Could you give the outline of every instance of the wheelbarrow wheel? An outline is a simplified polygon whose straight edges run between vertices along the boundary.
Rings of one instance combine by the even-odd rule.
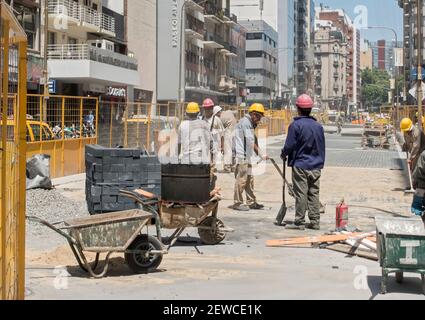
[[[398,284],[402,284],[404,280],[404,276],[403,272],[396,272],[396,281]]]
[[[214,245],[218,244],[224,240],[226,236],[225,232],[221,230],[225,227],[223,222],[219,219],[211,216],[205,219],[200,225],[202,228],[198,228],[198,233],[203,244],[210,245]],[[216,220],[215,225],[214,227],[213,223],[214,219]],[[203,228],[207,227],[212,228],[210,229],[205,229]]]
[[[133,272],[138,273],[148,273],[156,270],[161,263],[163,258],[162,254],[157,254],[147,253],[153,250],[163,250],[162,245],[160,241],[154,237],[145,235],[139,235],[128,248],[129,251],[143,251],[141,252],[126,252],[125,255],[125,259],[128,265]],[[143,252],[146,252],[146,254],[142,253]]]

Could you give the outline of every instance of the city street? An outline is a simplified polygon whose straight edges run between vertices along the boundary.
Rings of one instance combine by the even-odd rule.
[[[402,190],[406,183],[398,153],[394,151],[364,150],[360,148],[360,136],[345,136],[327,135],[327,166],[323,173],[321,201],[326,204],[326,214],[322,215],[322,231],[291,231],[272,225],[280,206],[282,181],[271,164],[267,165],[266,174],[256,177],[255,189],[260,202],[266,204],[266,210],[245,213],[235,212],[227,208],[232,204],[234,178],[230,175],[220,175],[218,184],[223,188],[223,200],[220,204],[219,215],[226,225],[234,229],[220,246],[201,246],[195,229],[185,231],[182,238],[164,259],[157,272],[144,275],[133,275],[126,266],[122,257],[114,257],[111,270],[106,278],[98,280],[89,279],[79,268],[66,242],[48,229],[38,233],[34,231],[34,225],[29,226],[27,241],[27,257],[26,276],[27,299],[210,299],[244,299],[248,300],[269,299],[360,299],[422,299],[420,276],[406,275],[405,283],[399,286],[391,276],[387,296],[380,295],[381,270],[377,262],[324,249],[308,248],[265,248],[266,240],[308,235],[321,235],[335,228],[335,206],[343,197],[349,207],[349,225],[364,231],[375,231],[374,216],[410,216],[411,195],[405,196]],[[57,192],[66,199],[80,204],[82,209],[85,205],[84,184],[85,175],[56,180]],[[268,139],[268,153],[277,159],[285,137],[281,136]],[[294,220],[294,200],[288,199],[289,209],[287,220]]]

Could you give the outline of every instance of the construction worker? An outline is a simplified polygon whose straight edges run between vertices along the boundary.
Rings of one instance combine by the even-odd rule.
[[[423,151],[418,159],[417,164],[414,170],[412,175],[413,183],[414,187],[416,188],[412,203],[411,210],[412,213],[418,216],[422,216],[425,223],[425,151]]]
[[[223,149],[223,141],[224,127],[220,117],[214,114],[214,109],[215,105],[212,99],[206,99],[203,103],[203,115],[202,119],[206,122],[208,126],[212,136],[210,147],[211,153],[211,169],[213,184],[214,185],[217,178],[217,168],[216,166],[219,156]]]
[[[233,145],[233,140],[235,128],[237,124],[237,120],[235,114],[235,112],[231,110],[223,111],[218,113],[223,124],[224,128],[224,169],[223,173],[229,173],[234,172],[234,164],[233,149],[232,151]]]
[[[236,160],[235,178],[236,176],[234,195],[234,204],[233,209],[237,211],[261,210],[265,207],[257,202],[254,192],[254,179],[252,171],[252,160],[256,154],[264,160],[268,160],[269,156],[261,154],[254,131],[261,120],[265,113],[264,105],[256,103],[249,108],[249,114],[245,115],[237,124],[235,130],[234,144]],[[247,199],[247,204],[244,204],[243,194],[245,191]]]
[[[210,150],[211,132],[206,122],[197,118],[201,110],[197,102],[192,102],[188,104],[186,111],[186,116],[187,120],[182,121],[178,130],[178,141],[179,147],[180,163],[185,164],[209,164],[211,160]]]
[[[423,132],[419,128],[414,125],[412,120],[408,118],[403,118],[400,124],[400,128],[403,133],[405,142],[403,148],[403,150],[408,152],[408,163],[410,166],[410,170],[413,172],[416,166],[418,159],[421,154],[425,149],[425,136]]]
[[[289,166],[293,168],[292,172],[293,186],[296,203],[296,213],[294,225],[288,225],[287,229],[295,229],[304,230],[305,227],[316,230],[320,230],[320,213],[321,207],[319,198],[320,192],[320,185],[321,171],[324,167],[325,161],[325,139],[323,127],[317,122],[315,118],[311,117],[311,113],[314,103],[310,96],[304,94],[298,98],[296,104],[299,116],[295,118],[293,123],[289,127],[287,139],[281,156],[285,162],[288,157]],[[305,217],[308,209],[310,223],[305,225]]]

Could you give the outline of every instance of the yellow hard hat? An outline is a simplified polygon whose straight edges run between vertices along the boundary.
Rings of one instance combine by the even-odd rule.
[[[265,109],[263,105],[259,103],[254,103],[249,109],[249,113],[256,112],[262,114],[264,117],[265,111]]]
[[[406,132],[411,130],[413,126],[413,124],[412,120],[408,118],[403,118],[400,125],[400,128],[402,132]]]
[[[200,112],[200,108],[198,103],[194,102],[192,102],[188,104],[186,109],[186,113],[191,114],[195,114]]]

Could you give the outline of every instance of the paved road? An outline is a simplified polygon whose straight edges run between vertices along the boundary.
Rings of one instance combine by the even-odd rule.
[[[327,153],[326,162],[326,166],[331,167],[362,168],[384,168],[394,170],[402,170],[403,168],[399,155],[397,151],[389,150],[363,149],[361,146],[361,137],[343,136],[339,136],[332,134],[326,134],[326,141]],[[269,148],[271,156],[275,158],[279,158],[280,151],[284,142],[272,143]]]
[[[28,299],[181,299],[185,300],[200,299],[245,299],[250,300],[273,299],[331,299],[335,300],[352,299],[422,299],[420,280],[416,275],[409,275],[404,285],[398,285],[392,277],[389,286],[389,294],[385,296],[379,295],[380,276],[381,271],[377,262],[355,257],[347,257],[342,253],[310,248],[266,248],[265,240],[308,235],[320,235],[334,227],[335,203],[344,195],[350,206],[350,224],[366,231],[374,230],[374,217],[407,215],[410,198],[393,189],[403,186],[400,172],[383,168],[371,169],[373,160],[364,161],[370,168],[349,167],[326,168],[323,173],[322,186],[323,193],[322,198],[328,205],[326,214],[322,216],[322,230],[301,232],[285,230],[272,224],[281,204],[281,191],[282,181],[269,163],[264,174],[256,178],[256,191],[260,201],[271,207],[266,210],[239,214],[227,208],[232,204],[234,178],[230,175],[219,175],[219,183],[223,188],[224,199],[220,204],[220,217],[230,227],[235,229],[235,233],[230,233],[222,245],[214,246],[201,246],[195,229],[188,229],[183,240],[165,256],[158,272],[147,275],[132,275],[119,256],[114,259],[108,278],[98,280],[88,279],[78,268],[69,249],[61,238],[47,231],[44,236],[28,238],[27,265],[27,277]],[[84,178],[76,181],[70,180],[57,188],[64,196],[84,202]],[[355,139],[328,137],[328,148],[350,151],[360,159]],[[278,156],[283,137],[276,137],[269,140],[269,153]],[[294,201],[288,197],[288,219],[292,221],[294,214]],[[371,156],[381,160],[380,152],[371,151]],[[384,207],[388,212],[378,211]],[[350,158],[351,154],[345,154],[346,159]]]

